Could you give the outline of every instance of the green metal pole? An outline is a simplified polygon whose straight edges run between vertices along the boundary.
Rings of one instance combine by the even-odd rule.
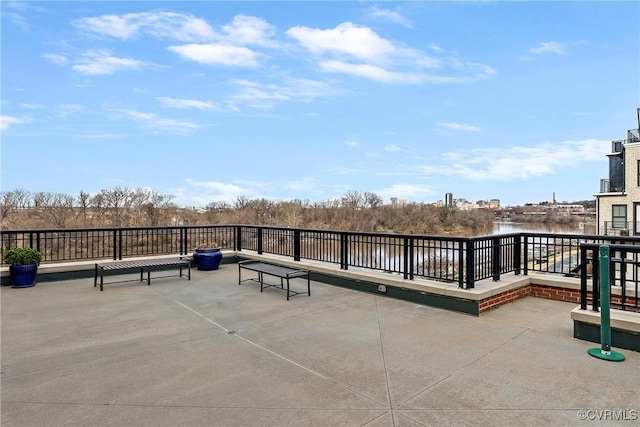
[[[621,353],[611,350],[611,337],[610,314],[610,250],[609,246],[604,244],[599,246],[599,265],[600,299],[600,318],[601,340],[601,348],[592,348],[588,350],[588,354],[601,359],[611,361],[622,361],[626,359]]]

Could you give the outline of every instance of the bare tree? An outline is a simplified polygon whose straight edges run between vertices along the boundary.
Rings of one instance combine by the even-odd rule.
[[[30,207],[30,203],[32,199],[32,195],[29,191],[21,189],[16,190],[0,192],[0,220],[3,226],[8,226],[9,215],[26,210]]]
[[[102,198],[104,208],[110,219],[111,225],[117,227],[128,225],[127,214],[130,206],[131,190],[127,188],[120,187],[118,186],[113,189],[107,190],[105,189],[101,190],[100,194]]]

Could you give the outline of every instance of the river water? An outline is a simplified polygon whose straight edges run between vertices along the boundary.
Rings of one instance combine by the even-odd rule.
[[[565,234],[584,234],[589,231],[586,227],[580,228],[580,224],[558,224],[536,223],[495,222],[492,234],[504,234],[525,232],[529,232]]]

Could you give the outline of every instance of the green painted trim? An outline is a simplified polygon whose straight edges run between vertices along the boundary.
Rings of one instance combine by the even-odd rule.
[[[345,278],[321,273],[311,272],[311,280],[345,288],[407,301],[473,315],[479,316],[479,303],[475,301],[417,291],[390,286],[386,286],[386,292],[380,292],[378,289],[379,284],[377,283]]]
[[[616,348],[636,351],[640,351],[640,333],[630,331],[611,328],[611,345]],[[601,337],[600,325],[582,322],[574,320],[574,338],[595,343],[600,343]]]

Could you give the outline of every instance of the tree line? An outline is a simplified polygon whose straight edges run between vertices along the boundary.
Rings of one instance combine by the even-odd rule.
[[[301,228],[439,235],[445,234],[462,236],[491,233],[494,213],[479,210],[463,211],[449,207],[418,203],[409,203],[396,207],[384,204],[382,198],[375,193],[363,191],[348,191],[342,198],[312,203],[307,200],[274,201],[263,198],[250,199],[243,196],[236,197],[233,202],[215,201],[200,209],[181,207],[174,203],[175,195],[163,194],[147,188],[136,188],[117,187],[109,189],[104,189],[94,195],[81,191],[75,196],[62,193],[32,192],[20,189],[0,192],[0,220],[3,229],[91,228],[104,227],[166,226],[187,225],[234,224],[268,225]]]

